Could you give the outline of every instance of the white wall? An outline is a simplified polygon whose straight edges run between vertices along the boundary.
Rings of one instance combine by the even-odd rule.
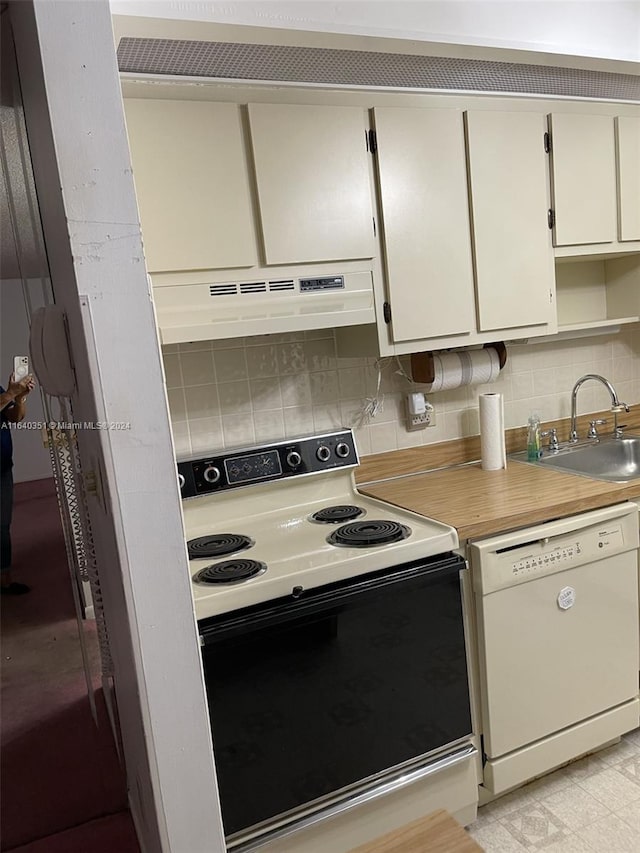
[[[17,279],[0,280],[0,383],[5,387],[13,367],[13,358],[17,355],[28,355],[29,328],[21,281]],[[35,423],[43,423],[45,419],[39,388],[35,388],[28,398],[27,414],[24,422],[12,432],[14,455],[14,478],[16,482],[52,477],[52,472],[49,453],[44,447],[40,428],[27,428]]]
[[[344,0],[340,3],[320,0],[294,0],[290,2],[274,2],[267,0],[214,3],[191,2],[186,0],[110,0],[111,13],[205,21],[221,23],[378,36],[457,44],[517,49],[640,62],[640,4],[634,0],[510,0],[506,2],[491,2],[483,0],[432,0],[428,2],[413,2],[409,0]]]

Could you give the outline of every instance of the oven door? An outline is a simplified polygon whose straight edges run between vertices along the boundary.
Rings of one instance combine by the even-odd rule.
[[[267,833],[277,818],[293,821],[313,803],[319,810],[340,791],[350,794],[357,784],[381,781],[391,772],[460,742],[472,734],[461,597],[460,572],[466,565],[457,555],[447,554],[331,585],[199,622],[224,829],[229,841],[260,823]]]

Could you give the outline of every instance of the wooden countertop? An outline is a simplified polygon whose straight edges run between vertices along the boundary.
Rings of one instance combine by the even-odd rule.
[[[373,483],[361,483],[358,487],[363,493],[448,524],[457,529],[460,540],[474,539],[640,497],[640,480],[624,484],[603,482],[576,475],[557,472],[524,463],[508,460],[506,469],[495,471],[483,471],[479,462],[395,478]],[[392,476],[393,464],[390,458],[388,476]]]

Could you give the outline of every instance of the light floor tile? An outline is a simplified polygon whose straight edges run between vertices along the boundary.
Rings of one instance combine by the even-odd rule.
[[[572,784],[572,780],[568,775],[566,768],[561,768],[526,785],[522,790],[531,794],[538,800],[544,799],[559,791],[568,787]]]
[[[560,840],[537,849],[541,850],[545,853],[594,853],[593,848],[585,840],[574,834],[564,836]]]
[[[636,729],[623,735],[623,741],[627,743],[631,743],[635,745],[636,749],[636,754],[640,753],[640,729]]]
[[[636,800],[640,799],[640,786],[628,779],[614,767],[588,777],[577,784],[611,811],[616,811]]]
[[[599,760],[610,766],[618,764],[624,760],[638,755],[638,744],[623,738],[620,742],[598,752],[597,756]]]
[[[608,765],[599,757],[599,753],[586,756],[566,766],[565,770],[570,781],[576,783],[606,769]]]
[[[640,751],[636,751],[635,755],[632,756],[615,765],[615,769],[627,779],[640,787]]]
[[[544,805],[557,817],[561,820],[572,830],[577,830],[607,816],[610,812],[604,804],[595,798],[588,792],[575,784],[568,787],[540,801]]]
[[[469,828],[470,833],[486,851],[521,853],[523,849],[533,853],[604,853],[624,853],[629,850],[640,853],[640,797],[635,797],[635,789],[640,790],[640,729],[625,735],[620,743],[562,767],[480,808],[477,819]]]
[[[615,813],[636,832],[638,839],[638,847],[640,850],[640,800],[637,800],[622,809],[619,810]]]
[[[495,822],[488,826],[475,830],[473,823],[468,829],[469,833],[482,848],[487,853],[523,853],[527,851],[527,847],[521,844],[501,823]]]
[[[640,848],[640,841],[636,832],[623,820],[615,814],[610,815],[577,832],[578,836],[588,843],[594,851],[600,851],[610,853],[637,853]]]
[[[533,803],[511,813],[500,821],[519,842],[527,847],[539,847],[558,842],[567,836],[568,830],[565,824],[544,806],[540,803]]]
[[[528,805],[533,805],[537,803],[536,797],[524,787],[503,796],[483,806],[478,810],[478,814],[487,818],[491,817],[494,820],[500,819]]]

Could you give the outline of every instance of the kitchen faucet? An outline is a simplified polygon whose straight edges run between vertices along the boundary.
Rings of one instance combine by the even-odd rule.
[[[571,421],[569,441],[572,443],[578,442],[578,437],[576,429],[576,415],[577,393],[579,389],[586,380],[596,380],[602,383],[606,387],[610,394],[612,403],[611,410],[614,414],[614,436],[619,437],[622,427],[618,428],[617,421],[617,416],[620,411],[629,412],[629,407],[626,403],[619,401],[615,390],[609,381],[601,375],[593,374],[587,374],[579,379],[575,384],[572,390],[571,397]]]

